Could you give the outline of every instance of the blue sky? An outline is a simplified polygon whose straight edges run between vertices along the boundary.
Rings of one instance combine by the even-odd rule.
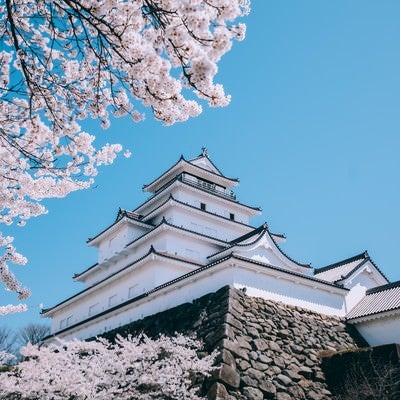
[[[287,234],[284,250],[294,259],[320,267],[367,250],[376,263],[391,281],[400,279],[398,260],[400,185],[399,181],[400,117],[400,1],[341,0],[273,1],[253,0],[251,14],[247,19],[247,39],[234,45],[232,51],[221,61],[218,77],[232,97],[231,105],[222,109],[205,109],[199,118],[166,128],[148,116],[145,122],[134,124],[128,119],[115,120],[109,130],[103,132],[97,123],[88,123],[85,129],[99,136],[99,141],[119,142],[132,151],[132,159],[119,158],[111,167],[103,168],[92,189],[74,193],[67,198],[46,201],[49,214],[30,221],[24,228],[12,227],[8,232],[16,236],[15,243],[19,251],[29,258],[28,266],[14,268],[20,279],[32,289],[33,294],[27,303],[30,309],[27,313],[2,317],[1,325],[14,329],[29,322],[47,322],[39,318],[39,304],[49,307],[82,289],[81,285],[72,281],[73,273],[81,271],[96,262],[96,251],[86,246],[86,240],[113,222],[119,207],[133,209],[148,197],[140,188],[165,170],[183,154],[188,158],[198,155],[203,145],[207,147],[211,158],[227,176],[240,178],[241,183],[236,192],[240,201],[263,209],[263,215],[252,220],[254,227],[267,221],[272,231]],[[0,291],[0,305],[15,300]]]

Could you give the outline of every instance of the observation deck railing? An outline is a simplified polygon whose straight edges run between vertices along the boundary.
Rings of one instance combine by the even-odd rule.
[[[183,182],[202,189],[213,194],[226,198],[230,200],[236,201],[236,196],[233,191],[225,189],[217,185],[203,180],[194,176],[184,173],[182,173],[178,179]]]

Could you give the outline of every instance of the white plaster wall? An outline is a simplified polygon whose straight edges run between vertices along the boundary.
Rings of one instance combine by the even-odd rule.
[[[143,257],[149,250],[152,244],[158,251],[166,251],[166,237],[162,231],[158,234],[150,237],[140,242],[132,244],[131,246],[122,248],[120,252],[115,252],[115,254],[106,261],[103,261],[85,280],[86,287],[91,286],[123,268],[129,264]]]
[[[400,314],[396,315],[393,315],[389,317],[376,319],[360,323],[355,324],[355,326],[364,339],[368,342],[370,346],[376,346],[385,344],[398,343],[400,344]]]
[[[177,206],[179,207],[171,207],[163,212],[162,215],[165,216],[166,220],[175,225],[181,227],[206,235],[214,237],[224,241],[230,241],[251,231],[253,228],[231,222],[203,212],[197,212],[194,210],[187,209]],[[159,216],[160,220],[163,216]]]
[[[207,256],[214,252],[219,251],[222,247],[211,243],[207,243],[207,241],[199,239],[195,237],[190,237],[183,235],[166,235],[166,249],[169,254],[189,259],[195,261],[203,263],[207,263]]]
[[[246,212],[244,208],[239,206],[233,202],[222,198],[204,193],[186,186],[181,186],[178,190],[174,191],[173,195],[177,200],[191,205],[200,209],[200,203],[205,203],[207,211],[229,218],[231,213],[235,213],[235,220],[248,225],[252,211]]]
[[[233,269],[234,279],[234,284],[236,288],[246,287],[248,295],[282,302],[289,305],[302,307],[322,314],[343,317],[345,316],[345,300],[344,295],[329,291],[329,288],[322,289],[311,281],[307,285],[297,279],[297,283],[294,276],[284,277],[282,274],[280,279],[271,271],[266,270],[262,273],[255,269],[251,270],[238,267]]]
[[[70,304],[64,307],[54,314],[51,328],[52,332],[60,329],[60,321],[72,316],[70,325],[78,322],[90,316],[89,309],[93,304],[98,304],[97,313],[105,310],[110,307],[108,303],[110,296],[117,295],[116,303],[111,305],[113,306],[122,302],[128,299],[129,292],[129,288],[135,285],[139,285],[139,295],[144,291],[149,290],[155,286],[155,274],[153,273],[155,266],[149,263],[145,269],[141,268],[113,281],[102,287],[99,287],[94,290],[89,292]]]
[[[106,236],[98,245],[98,263],[100,263],[116,254],[123,249],[126,244],[141,236],[150,230],[148,229],[127,223],[125,222],[115,231]]]
[[[263,246],[251,247],[243,246],[245,247],[237,246],[235,249],[235,254],[241,255],[247,258],[260,262],[280,267],[286,269],[293,270],[293,267],[283,262],[282,258],[281,258],[274,254],[271,248],[267,248]]]
[[[346,307],[348,312],[358,304],[365,295],[365,294],[368,289],[376,287],[382,284],[387,283],[383,280],[378,283],[375,278],[374,274],[368,271],[372,271],[372,267],[368,268],[368,264],[367,266],[359,271],[344,282],[344,287],[345,287],[351,290],[346,297]]]
[[[155,235],[151,234],[136,242],[119,253],[114,254],[114,256],[95,267],[88,277],[86,277],[84,282],[86,287],[91,286],[123,268],[129,264],[142,257],[149,251],[151,244],[156,250],[161,252],[166,251],[172,256],[176,255],[182,257],[191,259],[195,261],[203,262],[207,262],[207,256],[223,248],[224,247],[208,242],[207,238],[201,238],[190,236],[186,233],[176,232],[167,227],[163,230],[159,230]],[[188,268],[195,268],[189,265]]]
[[[346,297],[346,308],[348,313],[351,310],[361,301],[364,296],[365,298],[366,290],[367,290],[365,286],[358,282],[353,286],[351,288]]]
[[[83,339],[97,335],[109,330],[116,328],[128,323],[171,308],[184,303],[189,302],[204,295],[215,291],[227,284],[232,283],[228,270],[223,270],[213,275],[213,279],[209,281],[199,277],[198,281],[187,284],[181,286],[169,287],[148,297],[131,304],[124,309],[112,315],[102,318],[98,321],[94,321],[87,324],[74,331],[59,335],[60,338],[68,339],[78,338]]]
[[[157,259],[140,266],[106,285],[95,289],[84,295],[69,305],[67,305],[55,313],[52,322],[52,332],[56,331],[60,329],[60,321],[72,317],[69,322],[69,326],[90,316],[89,308],[97,303],[96,314],[127,300],[166,282],[170,281],[190,271],[190,268],[181,263],[167,262]],[[110,298],[115,295],[118,297],[112,299],[112,303],[110,305]]]
[[[231,262],[226,261],[187,279],[170,286],[130,305],[114,314],[89,323],[72,332],[60,336],[70,339],[74,337],[86,338],[123,325],[128,323],[198,298],[205,294],[213,292],[226,285],[233,285],[238,288],[246,287],[248,295],[279,301],[296,306],[300,306],[313,311],[327,315],[344,316],[344,296],[337,293],[331,293],[320,288],[297,283],[284,279],[279,279],[261,270],[241,268]]]
[[[380,281],[381,282],[377,282],[377,277],[372,271],[372,267],[368,267],[368,265],[358,271],[348,279],[344,282],[345,288],[350,288],[354,287],[358,285],[363,287],[366,289],[370,289],[386,283],[387,283],[382,277]]]

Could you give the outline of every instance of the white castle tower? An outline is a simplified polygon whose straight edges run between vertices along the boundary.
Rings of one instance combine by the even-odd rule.
[[[227,285],[246,290],[248,295],[270,299],[305,308],[323,314],[344,317],[348,314],[365,337],[375,343],[382,334],[369,327],[379,316],[378,327],[386,317],[387,305],[371,313],[372,307],[361,303],[387,286],[388,281],[366,252],[315,271],[308,265],[297,262],[284,253],[279,246],[286,239],[283,235],[271,233],[266,224],[255,228],[249,223],[252,217],[261,214],[260,208],[240,203],[232,190],[240,182],[221,173],[204,149],[198,157],[188,160],[182,156],[174,165],[142,189],[152,195],[132,211],[120,210],[114,223],[87,242],[98,249],[98,262],[73,277],[86,286],[82,291],[52,307],[42,311],[42,316],[52,318],[51,334],[46,340],[52,340],[55,336],[68,339],[92,337],[142,318],[195,299]],[[392,300],[390,323],[400,336],[400,283],[389,284],[396,292],[399,300],[394,307]]]

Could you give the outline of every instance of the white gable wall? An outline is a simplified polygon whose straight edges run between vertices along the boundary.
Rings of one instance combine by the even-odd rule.
[[[354,324],[357,329],[370,346],[377,346],[385,344],[400,343],[400,313],[398,309],[396,313],[387,313],[387,315],[383,317],[379,315],[378,317],[365,321],[360,322]]]
[[[266,248],[262,246],[255,246],[247,251],[246,247],[241,247],[239,246],[235,248],[234,254],[237,254],[253,260],[286,269],[293,270],[293,268],[285,263],[282,259],[275,254],[273,252],[270,248]]]
[[[343,282],[343,286],[351,290],[346,297],[347,311],[348,312],[357,304],[358,304],[365,295],[367,290],[387,283],[387,282],[382,276],[376,269],[370,261],[367,261],[360,269],[356,271]]]
[[[189,161],[190,163],[199,167],[210,171],[216,174],[221,175],[219,171],[216,168],[210,161],[207,157],[198,157],[200,158],[194,159]]]

